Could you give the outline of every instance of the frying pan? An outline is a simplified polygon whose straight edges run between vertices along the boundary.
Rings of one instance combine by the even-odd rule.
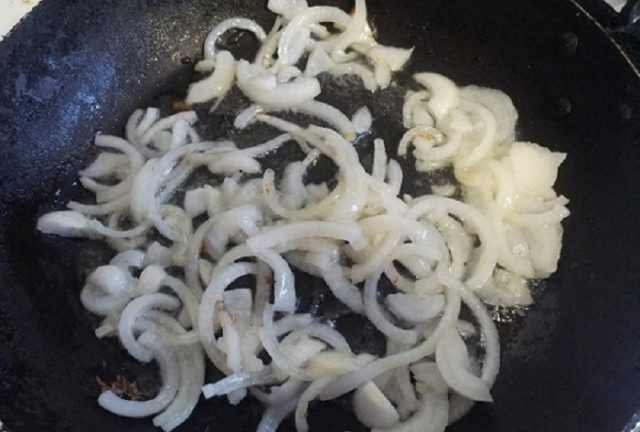
[[[556,190],[570,198],[571,217],[566,221],[564,247],[558,272],[535,288],[535,304],[524,314],[501,315],[502,370],[493,390],[495,404],[481,404],[449,429],[454,432],[574,431],[597,432],[631,430],[640,399],[640,193],[640,78],[631,56],[620,51],[620,45],[634,45],[631,39],[610,36],[593,18],[595,14],[606,27],[616,23],[596,1],[542,0],[428,0],[369,1],[370,16],[382,42],[417,47],[405,78],[413,71],[432,70],[448,75],[461,85],[473,83],[501,89],[511,96],[519,111],[518,136],[569,154],[561,170]],[[191,60],[199,55],[202,41],[213,24],[233,15],[252,16],[265,27],[273,20],[260,0],[145,0],[86,2],[67,0],[45,0],[0,46],[0,417],[10,431],[154,431],[149,421],[124,419],[105,412],[95,402],[100,390],[95,377],[107,380],[119,374],[137,379],[142,388],[154,374],[125,356],[113,341],[98,341],[93,334],[94,319],[80,306],[78,293],[89,268],[107,259],[110,252],[96,243],[45,237],[34,231],[35,219],[43,212],[62,207],[67,200],[80,194],[76,173],[89,159],[92,138],[97,131],[119,133],[131,110],[154,103],[160,95],[183,94],[192,75]],[[234,408],[221,398],[202,402],[179,431],[254,431],[262,411],[257,401],[247,399]],[[313,431],[361,431],[346,400],[312,405],[310,420]],[[387,102],[371,106],[378,129],[389,142],[397,142],[401,130]],[[389,101],[403,92],[393,88],[377,100]],[[367,102],[372,97],[354,92],[353,102]],[[407,168],[408,183],[418,181]],[[291,420],[281,430],[294,430]],[[351,333],[362,331],[354,324]]]

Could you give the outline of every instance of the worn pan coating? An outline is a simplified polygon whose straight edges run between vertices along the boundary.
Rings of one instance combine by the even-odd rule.
[[[511,95],[520,112],[519,135],[569,154],[556,188],[571,199],[560,271],[536,289],[536,304],[526,314],[501,325],[503,368],[494,388],[495,404],[482,404],[449,430],[458,432],[573,431],[591,432],[622,431],[640,405],[640,226],[640,77],[604,32],[569,0],[475,0],[370,1],[370,16],[382,42],[417,47],[409,71],[432,70],[446,74],[461,84],[473,83],[498,88]],[[114,343],[96,340],[91,329],[95,321],[82,309],[77,296],[88,267],[109,253],[95,244],[44,237],[33,231],[39,213],[58,207],[77,193],[76,172],[87,160],[92,137],[97,131],[118,132],[132,109],[147,105],[159,95],[184,92],[193,68],[184,60],[198,56],[203,39],[211,25],[234,14],[254,17],[265,26],[272,20],[261,0],[195,1],[142,0],[90,2],[46,0],[0,46],[0,417],[11,432],[54,431],[154,431],[149,421],[121,419],[100,409],[95,401],[100,390],[95,377],[132,376],[144,381],[149,374],[123,354]],[[179,431],[254,431],[262,410],[257,402],[248,399],[235,408],[218,399],[200,403],[194,415]],[[310,420],[313,431],[361,430],[344,401],[313,405]],[[391,101],[373,107],[378,127],[390,141],[402,133],[389,110]],[[391,89],[381,99],[389,101],[401,94],[401,89]],[[293,430],[291,420],[282,429]]]

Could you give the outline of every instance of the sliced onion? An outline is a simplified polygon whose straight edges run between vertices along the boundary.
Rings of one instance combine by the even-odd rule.
[[[270,374],[268,370],[257,372],[238,372],[223,379],[213,384],[208,384],[202,387],[202,392],[205,398],[209,399],[215,396],[219,396],[226,395],[237,390],[254,386],[272,384],[277,382],[276,378]]]
[[[118,332],[120,341],[130,355],[142,362],[150,362],[153,358],[153,351],[147,348],[140,340],[136,339],[136,332],[139,331],[137,320],[144,315],[145,311],[155,308],[168,310],[175,309],[180,303],[174,298],[165,294],[157,293],[152,293],[141,296],[131,301],[123,311],[118,326]]]
[[[310,77],[314,77],[320,74],[329,70],[335,66],[335,62],[331,58],[324,48],[323,49],[320,45],[316,45],[309,55],[304,75]]]
[[[436,143],[443,139],[442,133],[437,129],[431,126],[425,125],[420,125],[411,129],[404,134],[398,146],[398,155],[402,156],[406,155],[409,143],[410,143],[417,138],[425,139],[435,144]]]
[[[417,218],[429,213],[437,206],[442,211],[443,209],[467,223],[472,225],[481,241],[481,249],[479,258],[471,276],[467,279],[466,283],[473,288],[479,288],[490,278],[497,261],[497,247],[495,237],[491,226],[484,215],[469,205],[449,198],[434,196],[429,196],[421,199],[411,208],[410,215]]]
[[[375,432],[391,431],[398,432],[443,432],[447,426],[448,410],[448,400],[446,395],[438,395],[427,390],[421,397],[419,410],[408,420],[390,429],[374,429]]]
[[[417,333],[413,330],[406,330],[398,327],[392,323],[384,315],[377,300],[377,287],[380,277],[380,273],[377,274],[367,279],[365,283],[364,296],[364,310],[366,315],[369,319],[376,327],[381,332],[391,339],[410,345],[417,343]]]
[[[296,408],[298,401],[297,397],[294,397],[281,404],[268,407],[265,411],[257,428],[257,432],[277,432],[279,426],[286,416],[293,412]]]
[[[299,37],[301,30],[308,29],[314,24],[318,24],[324,22],[331,22],[341,27],[345,28],[352,19],[345,12],[335,7],[317,6],[306,9],[295,16],[287,26],[283,32],[278,48],[278,62],[282,64],[295,64],[299,60],[299,52],[292,53],[291,47],[293,46],[297,37]],[[291,54],[298,54],[297,56]]]
[[[256,65],[251,65],[244,60],[239,60],[237,68],[237,84],[244,94],[254,102],[269,108],[280,109],[285,109],[297,106],[303,103],[310,101],[321,92],[319,83],[315,78],[301,77],[297,78],[290,82],[282,83],[277,83],[275,75],[271,75],[263,69]]]
[[[216,54],[216,64],[214,72],[208,77],[200,81],[195,83],[190,86],[187,95],[186,102],[190,104],[206,102],[213,99],[222,99],[231,88],[235,77],[235,60],[232,54],[227,51],[222,51]]]
[[[309,381],[311,378],[308,373],[301,369],[288,357],[281,351],[274,329],[273,322],[273,307],[268,304],[265,307],[263,321],[263,325],[259,332],[261,341],[265,349],[270,356],[274,364],[275,365],[290,376],[305,381]]]
[[[525,278],[548,276],[557,266],[568,201],[552,189],[564,156],[532,143],[514,142],[517,114],[508,96],[498,91],[470,86],[460,90],[449,78],[431,72],[413,75],[425,90],[406,93],[402,116],[407,131],[398,144],[398,155],[406,155],[411,145],[417,172],[451,166],[460,188],[431,185],[434,195],[463,196],[464,200],[432,195],[398,197],[403,187],[403,168],[386,154],[385,143],[374,135],[371,174],[363,169],[357,135],[371,133],[372,117],[368,107],[359,108],[350,120],[340,109],[315,99],[320,93],[319,73],[356,75],[371,92],[391,85],[393,74],[406,64],[413,50],[379,45],[367,23],[366,0],[356,0],[353,14],[328,6],[309,7],[306,0],[270,0],[267,7],[279,13],[268,34],[253,20],[232,17],[215,26],[205,41],[204,58],[194,70],[211,74],[190,86],[187,103],[202,103],[217,98],[214,111],[235,82],[252,104],[239,112],[233,124],[240,130],[258,122],[283,132],[249,148],[226,140],[203,143],[195,125],[200,113],[189,111],[162,117],[159,108],[135,111],[126,123],[125,139],[99,134],[94,141],[101,153],[80,175],[80,183],[95,196],[95,203],[68,203],[70,210],[43,215],[36,226],[41,232],[76,237],[104,238],[119,254],[89,275],[80,295],[83,306],[101,318],[96,337],[118,336],[128,353],[141,362],[158,361],[163,385],[155,398],[140,402],[125,400],[108,390],[100,396],[99,403],[113,412],[132,417],[154,415],[153,424],[169,432],[191,415],[202,391],[206,397],[225,396],[234,406],[251,393],[267,406],[258,431],[276,431],[283,418],[294,411],[297,430],[307,430],[308,406],[314,398],[333,399],[355,389],[356,416],[375,430],[439,432],[470,409],[475,400],[488,401],[499,368],[500,350],[497,330],[483,302],[507,305],[532,302]],[[364,314],[387,338],[385,356],[356,355],[329,317],[296,312],[299,299],[291,266],[324,280],[335,297],[354,312]],[[261,44],[252,64],[216,47],[220,36],[233,28],[253,32]],[[292,139],[307,156],[282,168],[277,191],[275,171],[267,169],[262,177],[254,177],[273,162],[267,156]],[[320,157],[328,157],[337,169],[336,177],[318,184],[308,182]],[[205,358],[201,351],[227,378],[204,386]],[[284,111],[315,118],[305,127],[267,113]],[[463,340],[473,334],[483,342],[480,358],[471,358]],[[378,284],[383,272],[397,290],[378,299]],[[473,315],[474,325],[459,319],[462,302]],[[200,178],[201,170],[226,177],[220,182]],[[248,276],[253,287],[233,286]],[[173,203],[184,192],[183,207]]]
[[[387,157],[386,152],[384,141],[381,139],[374,139],[374,158],[372,172],[372,177],[378,180],[384,181],[386,174]]]
[[[346,278],[342,267],[336,264],[328,268],[322,272],[322,276],[325,282],[336,297],[339,300],[355,312],[360,313],[364,312],[364,307],[361,291]]]
[[[337,76],[346,75],[356,75],[361,79],[365,88],[372,92],[378,89],[378,84],[372,71],[362,64],[353,62],[343,63],[337,64],[330,69],[329,73]]]
[[[353,403],[355,413],[359,421],[369,428],[387,428],[392,426],[399,422],[400,418],[396,409],[375,384],[371,380],[357,389],[354,394]]]
[[[153,399],[146,401],[135,401],[122,399],[110,390],[103,392],[98,399],[98,403],[104,408],[112,413],[127,417],[135,417],[133,418],[145,417],[156,413],[165,408],[173,399],[178,389],[179,381],[179,365],[175,354],[162,345],[155,336],[150,333],[144,333],[140,338],[140,342],[146,346],[159,364],[163,383],[160,391]]]
[[[371,380],[390,370],[413,363],[420,360],[429,355],[434,353],[437,343],[442,336],[456,322],[460,309],[460,296],[452,289],[447,290],[447,304],[443,315],[437,326],[436,330],[423,342],[414,348],[373,361],[365,365],[357,370],[341,376],[339,380],[334,380],[320,395],[321,400],[334,399],[350,391],[355,389],[367,381]]]
[[[359,226],[355,224],[326,222],[297,222],[285,225],[279,228],[272,229],[263,234],[248,239],[247,244],[252,250],[257,251],[266,249],[288,241],[305,238],[323,237],[346,241],[350,243],[354,249],[359,250],[366,244],[366,240],[362,236],[361,231]]]
[[[232,29],[237,29],[249,31],[255,34],[259,41],[263,41],[266,37],[266,33],[264,31],[255,21],[249,19],[236,17],[225,20],[220,23],[210,32],[205,41],[204,46],[204,51],[205,59],[210,59],[217,58],[216,44],[221,35]]]
[[[431,91],[431,97],[428,103],[429,110],[434,116],[438,120],[442,119],[447,113],[457,106],[460,100],[458,89],[455,84],[449,79],[441,75],[434,73],[419,73],[414,75],[414,79],[419,83]]]
[[[371,129],[373,120],[371,112],[368,107],[364,106],[356,111],[353,116],[351,120],[356,133],[363,133],[367,132]]]
[[[457,392],[473,400],[489,402],[493,400],[489,391],[489,386],[480,378],[472,373],[471,366],[467,349],[462,339],[456,329],[452,329],[443,336],[439,342],[436,349],[436,361],[439,369],[445,381]]]
[[[387,64],[391,71],[395,72],[401,70],[410,58],[414,48],[408,49],[379,45],[375,45],[365,53],[366,55],[375,62],[379,62],[383,61]]]
[[[410,323],[416,323],[428,321],[436,317],[443,309],[445,301],[443,296],[438,294],[426,296],[408,293],[410,294],[390,294],[385,299],[385,303],[391,312],[399,318]]]
[[[59,235],[65,237],[86,237],[92,235],[92,231],[90,221],[81,213],[77,211],[58,211],[45,214],[38,219],[37,225],[37,229],[41,232],[45,234]]]
[[[367,29],[367,8],[365,0],[355,0],[354,11],[349,24],[345,31],[340,34],[336,39],[326,44],[327,48],[332,52],[343,51],[351,45],[360,42],[364,42],[369,36]]]
[[[184,422],[192,413],[200,397],[200,389],[204,381],[205,369],[203,354],[200,347],[192,346],[186,349],[182,348],[178,355],[178,359],[180,370],[180,383],[176,397],[174,399],[164,411],[153,419],[153,424],[161,428],[166,432],[173,430]]]
[[[349,141],[352,141],[356,139],[354,126],[350,119],[338,109],[326,103],[315,101],[310,101],[303,104],[296,106],[295,110],[318,118],[326,122],[335,128],[343,137]]]
[[[335,378],[334,376],[326,376],[313,381],[301,395],[295,411],[295,418],[296,430],[299,432],[306,432],[310,429],[307,421],[308,409],[309,403],[318,396],[325,386]]]

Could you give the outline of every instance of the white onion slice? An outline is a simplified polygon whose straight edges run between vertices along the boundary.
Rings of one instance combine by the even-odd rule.
[[[439,294],[426,296],[417,294],[408,293],[406,294],[390,294],[385,299],[385,303],[391,312],[399,318],[410,323],[415,323],[415,324],[433,319],[443,310],[445,301],[443,296]]]
[[[375,326],[379,330],[389,338],[409,345],[415,344],[418,338],[417,333],[413,330],[406,330],[398,327],[389,321],[384,315],[377,300],[377,287],[380,277],[380,273],[377,274],[367,279],[365,283],[364,296],[364,310],[366,315]]]
[[[171,431],[181,424],[190,416],[198,401],[200,396],[200,389],[204,381],[205,367],[203,355],[201,349],[195,346],[184,348],[178,353],[178,358],[180,369],[180,385],[176,396],[166,409],[160,414],[153,419],[153,424],[161,428],[166,432]]]
[[[306,114],[314,116],[328,123],[336,129],[343,137],[349,141],[355,140],[356,136],[355,137],[356,132],[354,128],[354,125],[348,117],[339,110],[328,104],[316,101],[310,101],[303,104],[296,106],[295,110]]]
[[[311,378],[308,373],[301,369],[295,364],[293,360],[284,354],[281,350],[274,331],[273,320],[273,307],[267,303],[264,310],[263,325],[259,332],[261,341],[265,349],[270,356],[273,362],[277,367],[285,372],[290,376],[307,382]]]
[[[333,399],[355,389],[367,381],[371,380],[388,371],[398,367],[405,366],[420,360],[434,352],[438,341],[441,337],[456,321],[460,310],[460,298],[455,292],[453,288],[447,290],[447,305],[442,317],[439,322],[436,329],[426,340],[416,347],[403,352],[375,360],[365,365],[359,369],[342,376],[339,380],[335,380],[324,390],[320,396],[321,400]]]
[[[363,133],[367,132],[371,129],[373,120],[371,112],[368,107],[364,106],[356,111],[353,115],[351,120],[356,133]]]
[[[394,72],[401,70],[408,61],[414,49],[406,49],[388,46],[376,45],[366,52],[366,56],[373,60],[375,62],[385,62],[393,73]]]
[[[451,387],[457,392],[473,400],[489,402],[493,400],[489,391],[489,386],[479,377],[473,374],[471,370],[471,365],[466,346],[455,328],[445,334],[438,343],[436,350],[436,361],[443,378],[447,383]]]
[[[414,79],[419,83],[431,91],[431,97],[427,104],[430,111],[437,120],[441,119],[449,112],[458,105],[460,99],[458,90],[455,84],[449,79],[441,75],[434,73],[419,73],[414,75]]]
[[[84,237],[91,236],[93,231],[89,220],[81,213],[77,211],[58,211],[44,214],[38,219],[37,226],[38,230],[45,234],[59,235],[65,237]]]
[[[253,251],[258,251],[273,247],[284,242],[305,238],[324,237],[339,240],[347,241],[354,249],[359,250],[366,246],[366,241],[363,237],[359,226],[355,224],[324,222],[301,222],[291,223],[251,238],[247,240],[247,244]]]
[[[160,371],[163,382],[160,392],[152,399],[147,401],[135,401],[122,399],[110,390],[102,393],[98,399],[98,402],[102,407],[115,414],[127,417],[145,417],[156,413],[165,408],[172,400],[177,392],[180,378],[178,373],[179,367],[178,361],[174,353],[170,351],[160,343],[156,337],[150,333],[145,333],[140,338],[140,342],[148,348],[160,366]]]
[[[277,83],[276,77],[260,67],[256,65],[252,65],[243,59],[238,62],[236,77],[238,85],[245,95],[250,98],[253,102],[269,108],[280,109],[285,109],[294,107],[306,102],[310,101],[321,92],[319,83],[315,78],[303,77],[297,78],[290,82],[282,83]]]
[[[299,432],[306,432],[310,429],[307,420],[308,410],[308,406],[311,401],[316,398],[325,386],[335,378],[334,376],[326,376],[313,381],[301,395],[295,411],[295,420],[296,430]]]
[[[338,265],[333,265],[322,272],[322,276],[325,282],[336,297],[339,300],[355,312],[360,313],[364,312],[364,307],[361,291],[346,278],[342,267]]]
[[[141,296],[131,301],[123,311],[119,322],[118,331],[120,341],[131,356],[142,362],[150,362],[153,358],[153,351],[147,348],[140,340],[136,339],[136,332],[138,331],[137,320],[142,316],[144,316],[144,312],[153,308],[158,308],[168,310],[175,309],[180,303],[174,298],[165,294],[157,293],[152,293]]]
[[[276,432],[279,426],[286,416],[293,412],[296,408],[298,401],[298,397],[294,397],[278,405],[271,406],[266,409],[257,428],[257,432]]]
[[[314,77],[320,74],[329,70],[336,65],[335,63],[327,53],[320,45],[316,45],[309,55],[304,75],[310,77]]]
[[[299,36],[301,30],[310,28],[312,25],[327,22],[331,22],[338,26],[345,28],[351,20],[351,17],[343,11],[336,7],[317,6],[306,9],[297,14],[286,27],[282,34],[278,48],[278,63],[283,64],[295,64],[299,59],[299,52],[292,52],[292,47]]]
[[[429,391],[427,391],[422,394],[420,401],[420,408],[410,419],[390,429],[374,429],[374,432],[443,432],[448,424],[447,422],[449,405],[448,400],[446,396],[438,395]]]
[[[359,421],[369,428],[387,428],[392,426],[399,422],[400,418],[396,409],[375,384],[371,380],[360,387],[355,391],[353,399],[354,411]]]
[[[249,31],[255,34],[259,41],[262,41],[266,38],[266,34],[262,28],[254,21],[249,19],[236,17],[225,20],[214,27],[207,37],[204,44],[204,50],[205,59],[213,59],[217,57],[216,44],[221,35],[232,29],[237,29]]]
[[[216,56],[216,64],[214,72],[208,77],[191,85],[188,91],[186,102],[190,104],[206,102],[213,99],[222,99],[231,88],[235,78],[235,60],[232,54],[227,51],[220,51]]]
[[[239,372],[228,376],[215,383],[206,385],[202,388],[202,392],[205,398],[209,399],[215,396],[219,396],[226,395],[237,390],[253,386],[272,384],[277,382],[276,378],[268,372],[268,370],[257,372]]]

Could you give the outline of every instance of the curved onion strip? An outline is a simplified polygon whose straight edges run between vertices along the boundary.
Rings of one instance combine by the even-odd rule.
[[[255,57],[254,62],[266,68],[271,67],[274,61],[274,55],[277,49],[282,31],[281,32],[282,19],[279,15],[275,20],[273,25],[269,33],[263,41]]]
[[[98,403],[104,408],[112,413],[127,417],[145,417],[156,413],[165,408],[173,399],[178,389],[180,377],[178,372],[179,366],[176,355],[160,343],[157,337],[150,333],[144,333],[140,338],[140,342],[148,348],[153,354],[160,367],[160,371],[163,382],[160,392],[152,399],[147,401],[135,401],[122,399],[110,390],[102,393],[98,399]]]
[[[361,42],[368,37],[367,26],[367,8],[365,0],[355,0],[354,12],[349,25],[346,30],[339,35],[336,39],[329,44],[326,45],[326,48],[331,51],[343,51],[354,43]]]
[[[214,27],[207,37],[204,44],[204,53],[205,59],[212,59],[216,58],[216,44],[221,35],[232,29],[237,29],[249,31],[255,34],[259,41],[263,41],[266,37],[266,34],[262,28],[254,21],[249,19],[236,17],[225,20]]]
[[[348,14],[336,7],[331,7],[316,6],[307,9],[296,15],[286,27],[282,33],[278,47],[278,64],[293,65],[299,60],[299,56],[293,56],[291,52],[296,40],[299,36],[301,30],[309,28],[315,24],[331,22],[340,27],[346,28],[351,19]]]
[[[466,304],[480,326],[481,333],[484,339],[485,351],[485,356],[481,373],[481,377],[491,388],[496,378],[499,370],[500,360],[500,345],[498,332],[489,312],[482,302],[477,297],[467,286],[444,271],[438,271],[439,277],[442,283],[455,290],[465,304]]]
[[[181,424],[190,416],[198,401],[200,396],[200,389],[204,381],[205,373],[205,365],[202,351],[199,346],[192,346],[188,348],[181,348],[178,352],[178,359],[180,370],[180,384],[176,396],[169,406],[160,414],[153,419],[153,424],[161,428],[165,431],[171,431]]]
[[[446,295],[447,301],[443,314],[434,332],[423,342],[414,348],[370,362],[356,371],[343,375],[327,386],[320,396],[320,400],[325,400],[334,399],[352,390],[386,372],[395,368],[408,365],[434,353],[437,343],[442,336],[450,327],[455,325],[460,309],[460,296],[451,288],[447,287]]]
[[[269,304],[265,305],[262,327],[259,331],[260,339],[264,348],[270,356],[274,364],[290,376],[303,381],[310,381],[311,377],[308,373],[296,366],[295,363],[280,350],[278,341],[274,330],[273,315],[273,307]]]
[[[444,139],[444,135],[437,129],[431,126],[425,125],[419,125],[407,131],[403,136],[398,146],[398,155],[402,156],[406,155],[409,144],[417,138],[421,138],[434,143],[440,142]]]
[[[122,211],[128,208],[130,199],[128,194],[116,198],[108,202],[100,204],[92,205],[83,204],[73,201],[69,202],[66,206],[70,209],[87,215],[96,216],[107,215],[114,212]]]
[[[342,334],[328,325],[314,322],[309,324],[305,327],[293,331],[292,334],[298,337],[309,336],[320,340],[335,348],[338,351],[350,354],[352,353],[350,346]]]
[[[190,240],[187,251],[187,257],[185,263],[185,277],[187,284],[191,290],[199,296],[202,296],[203,291],[198,274],[198,263],[204,239],[208,232],[215,223],[216,219],[209,219],[209,220],[200,225]]]
[[[366,245],[366,241],[361,235],[360,228],[357,224],[353,224],[326,222],[295,222],[270,230],[265,233],[251,238],[247,240],[247,244],[251,250],[258,251],[273,247],[284,242],[304,238],[323,237],[346,241],[350,243],[355,250],[360,250]]]
[[[317,397],[320,393],[331,381],[335,379],[335,376],[330,375],[318,379],[312,382],[301,395],[295,411],[295,418],[296,430],[299,432],[306,432],[310,429],[306,419],[308,414],[308,407],[310,402]]]
[[[171,310],[177,308],[179,303],[176,299],[165,294],[156,293],[141,296],[131,301],[123,311],[118,326],[118,332],[120,341],[131,356],[142,362],[150,362],[153,358],[153,352],[138,340],[137,341],[135,335],[137,328],[137,319],[144,314],[144,311],[153,308],[158,308]]]
[[[466,170],[470,168],[486,157],[489,153],[494,145],[496,140],[496,122],[492,113],[485,107],[481,104],[469,101],[463,101],[460,105],[464,108],[475,112],[480,118],[484,128],[484,134],[482,139],[478,145],[472,150],[470,154],[456,162],[456,170]]]
[[[335,128],[343,137],[349,141],[355,140],[356,134],[353,123],[346,115],[336,108],[328,104],[313,100],[297,106],[292,110],[316,117],[326,122]]]
[[[415,109],[427,99],[429,98],[430,94],[428,91],[423,90],[416,92],[408,92],[403,107],[403,124],[405,128],[409,129],[413,127],[418,126],[415,121],[414,113]]]
[[[420,406],[417,412],[409,419],[389,429],[374,429],[373,432],[443,432],[447,425],[449,406],[449,402],[446,396],[438,395],[431,391],[425,391],[420,398]]]
[[[362,295],[359,289],[349,281],[345,277],[343,268],[337,264],[328,268],[322,272],[322,277],[336,298],[346,305],[355,312],[360,313],[364,312],[364,304],[362,299]]]
[[[396,326],[385,317],[378,302],[378,291],[377,287],[380,279],[380,274],[379,272],[366,280],[364,292],[364,311],[369,320],[374,324],[377,329],[391,339],[411,346],[417,342],[418,336],[415,330],[406,330]]]
[[[211,282],[203,294],[198,315],[198,331],[205,351],[217,369],[229,375],[230,371],[226,364],[224,354],[217,345],[217,343],[214,332],[216,328],[216,310],[218,302],[222,300],[222,295],[224,291],[232,282],[241,277],[255,272],[255,266],[247,263],[239,263],[220,267],[220,264],[215,268],[212,275]]]
[[[130,168],[131,172],[135,172],[139,170],[144,163],[144,157],[137,148],[127,141],[118,137],[109,135],[97,134],[94,142],[96,146],[110,148],[120,151],[128,157],[130,164]]]
[[[465,344],[456,329],[450,329],[440,340],[436,349],[436,361],[443,378],[451,388],[460,394],[470,399],[478,401],[491,402],[492,398],[487,385],[484,381],[471,372],[471,364]]]
[[[293,398],[302,391],[302,387],[307,383],[293,378],[288,378],[285,382],[279,385],[273,386],[268,390],[271,390],[267,393],[255,388],[252,389],[252,394],[261,402],[267,405],[273,406],[283,404]]]
[[[262,186],[263,193],[265,200],[271,211],[284,218],[296,220],[312,218],[317,216],[328,210],[334,206],[336,201],[340,198],[340,192],[343,187],[339,184],[336,189],[322,200],[310,206],[297,210],[291,210],[284,207],[279,201],[277,195],[277,190],[274,183],[275,175],[273,170],[267,169],[263,177]]]
[[[216,63],[214,72],[210,76],[203,79],[190,85],[187,96],[186,102],[190,104],[203,103],[213,99],[222,100],[231,88],[235,78],[235,60],[232,54],[227,51],[222,51],[216,54]]]
[[[491,226],[484,215],[474,208],[469,205],[453,199],[431,195],[422,198],[415,203],[407,216],[418,219],[437,209],[440,211],[446,211],[472,226],[479,238],[481,243],[481,251],[476,265],[471,275],[466,281],[467,285],[474,289],[481,287],[491,276],[497,263],[498,255],[496,240]]]
[[[279,426],[286,416],[287,416],[295,410],[298,402],[297,397],[292,398],[279,404],[268,407],[265,411],[257,428],[257,432],[277,432]]]

